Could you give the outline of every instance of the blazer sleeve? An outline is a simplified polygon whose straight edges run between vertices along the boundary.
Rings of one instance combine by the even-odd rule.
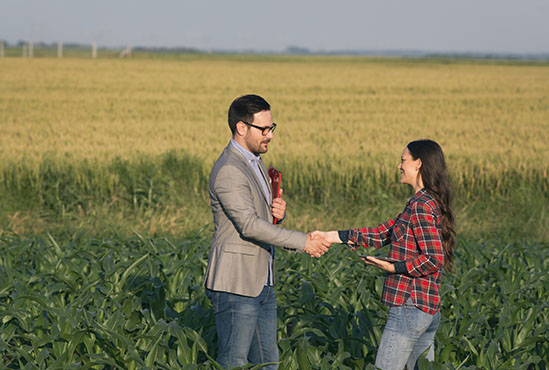
[[[289,230],[274,225],[270,222],[260,217],[257,212],[255,205],[249,178],[240,171],[242,170],[230,165],[226,165],[221,167],[212,185],[214,191],[225,213],[242,237],[246,239],[250,239],[264,243],[274,245],[289,250],[302,252],[305,246],[306,240],[306,234],[302,232]]]

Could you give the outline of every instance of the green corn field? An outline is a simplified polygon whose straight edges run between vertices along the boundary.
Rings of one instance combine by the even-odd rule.
[[[145,239],[139,235],[124,240],[102,239],[83,239],[77,235],[62,243],[49,236],[43,238],[5,235],[0,239],[2,287],[0,291],[0,351],[4,367],[16,369],[67,369],[96,368],[129,369],[219,369],[214,359],[216,350],[215,323],[208,299],[201,284],[207,257],[209,235],[202,232],[181,240]],[[455,271],[445,275],[442,292],[442,323],[436,338],[436,362],[428,366],[443,369],[517,369],[546,368],[548,355],[549,313],[547,300],[549,247],[538,244],[518,244],[470,243],[461,241],[457,247]],[[279,341],[281,352],[281,369],[362,369],[374,362],[377,345],[386,319],[387,309],[380,303],[383,275],[363,264],[355,253],[335,245],[328,255],[317,261],[304,256],[279,253],[277,259],[278,283],[284,294],[278,295]]]

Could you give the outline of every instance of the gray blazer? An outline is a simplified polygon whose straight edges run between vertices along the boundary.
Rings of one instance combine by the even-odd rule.
[[[255,297],[259,295],[267,279],[270,245],[278,246],[286,250],[302,252],[305,246],[306,234],[302,232],[287,230],[273,224],[273,218],[270,205],[270,199],[266,198],[261,186],[251,166],[237,149],[229,144],[213,166],[209,181],[209,192],[214,224],[214,231],[204,283],[208,289]],[[260,169],[267,183],[271,184],[264,162],[259,161]]]

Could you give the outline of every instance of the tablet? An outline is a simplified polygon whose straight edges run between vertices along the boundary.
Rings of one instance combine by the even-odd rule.
[[[361,254],[357,256],[361,257],[359,258],[364,258],[368,259],[368,257],[374,257],[381,260],[392,263],[399,262],[399,260],[392,258],[391,258],[384,256],[366,255]]]

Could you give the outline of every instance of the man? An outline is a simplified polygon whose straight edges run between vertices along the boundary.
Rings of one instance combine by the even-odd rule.
[[[204,283],[215,313],[219,352],[217,361],[227,367],[241,366],[250,363],[278,362],[276,300],[273,289],[274,281],[274,245],[289,251],[304,252],[318,258],[327,251],[329,244],[321,237],[312,238],[304,233],[285,229],[273,224],[273,217],[279,220],[285,219],[286,203],[280,197],[272,200],[271,187],[266,168],[259,154],[267,153],[269,143],[273,138],[276,125],[273,121],[270,105],[261,97],[256,95],[245,95],[234,100],[229,109],[228,120],[233,136],[230,142],[212,168],[209,181],[209,192],[214,221],[214,231]],[[269,369],[277,369],[279,365],[270,365]]]

